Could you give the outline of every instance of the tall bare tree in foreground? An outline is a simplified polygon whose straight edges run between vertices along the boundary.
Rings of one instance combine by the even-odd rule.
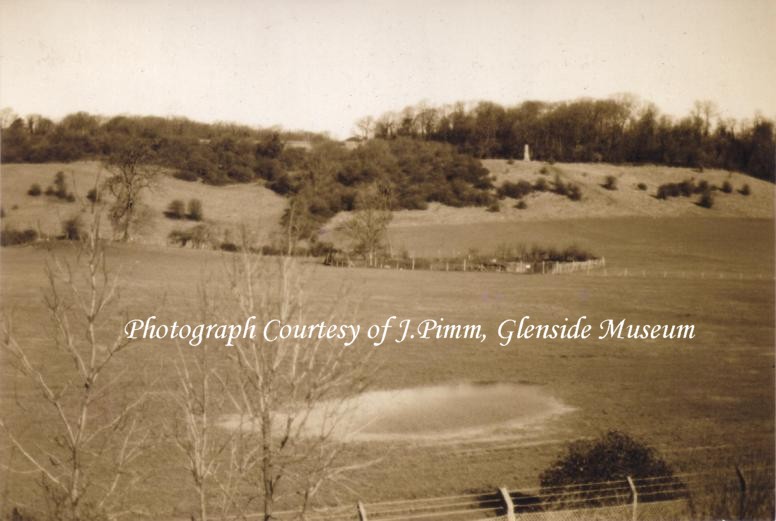
[[[231,432],[228,467],[220,474],[231,479],[231,488],[221,485],[221,491],[234,491],[231,501],[237,512],[246,513],[262,508],[264,520],[272,520],[279,500],[293,507],[303,519],[319,493],[327,484],[340,483],[352,465],[342,464],[339,460],[343,446],[339,441],[349,411],[348,398],[363,390],[367,379],[367,359],[354,346],[344,347],[341,341],[280,339],[270,342],[263,340],[260,329],[255,337],[235,341],[229,370],[235,381],[227,385],[231,409],[234,413],[229,421]],[[342,318],[343,295],[328,295],[327,302],[313,302],[304,295],[307,279],[293,257],[263,257],[248,253],[245,247],[242,252],[233,256],[227,271],[228,292],[213,306],[221,323],[243,324],[254,315],[259,326],[278,319],[280,324],[331,323]],[[235,488],[234,480],[241,484]]]
[[[141,453],[148,434],[138,410],[145,398],[143,393],[132,396],[132,391],[121,387],[123,374],[115,370],[116,358],[130,345],[120,332],[107,331],[105,326],[118,301],[118,278],[110,274],[100,233],[100,214],[92,205],[90,232],[82,238],[75,262],[53,257],[47,266],[48,286],[45,302],[53,332],[43,345],[16,335],[8,318],[3,320],[0,344],[6,361],[22,375],[34,392],[26,393],[19,405],[25,409],[13,415],[5,415],[0,421],[0,430],[20,456],[24,466],[5,470],[41,476],[36,506],[48,504],[50,511],[41,513],[57,520],[82,521],[97,519],[113,519],[133,513],[132,506],[124,507],[127,493],[137,479],[131,466]],[[38,423],[35,430],[22,433],[20,416],[33,412]]]

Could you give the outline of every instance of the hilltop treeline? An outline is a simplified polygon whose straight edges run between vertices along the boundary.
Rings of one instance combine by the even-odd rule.
[[[361,135],[388,139],[407,137],[450,143],[460,151],[481,158],[523,158],[523,146],[529,143],[533,158],[547,161],[584,162],[603,161],[615,163],[650,163],[697,168],[710,167],[742,171],[763,179],[774,180],[776,153],[773,122],[758,116],[749,122],[720,119],[714,105],[709,102],[698,102],[688,116],[677,120],[663,114],[652,104],[640,104],[630,97],[625,96],[615,99],[586,99],[553,103],[529,101],[509,108],[487,101],[470,106],[460,103],[441,107],[411,106],[399,112],[389,112],[377,118],[366,117],[357,122],[357,128]]]
[[[148,160],[175,171],[176,177],[191,181],[200,180],[213,185],[264,180],[269,188],[283,195],[295,196],[315,215],[329,217],[338,211],[353,209],[356,194],[361,186],[379,184],[388,196],[387,202],[393,208],[423,208],[428,202],[437,201],[451,206],[484,205],[491,201],[491,185],[487,171],[478,160],[458,152],[451,145],[409,139],[375,140],[351,150],[318,134],[281,132],[270,129],[256,129],[239,125],[198,123],[181,118],[127,117],[102,118],[85,113],[75,113],[57,122],[38,116],[12,119],[2,132],[1,162],[41,162],[104,159],[129,148],[140,150]],[[304,141],[307,148],[287,146],[293,140]]]
[[[291,140],[318,142],[327,139],[322,135],[305,132],[282,132],[272,129],[257,129],[242,125],[221,123],[209,124],[178,118],[118,116],[107,118],[80,112],[66,116],[59,123],[40,116],[8,118],[11,122],[3,127],[0,160],[4,163],[42,163],[56,161],[66,162],[87,159],[102,159],[129,146],[144,149],[148,156],[156,163],[179,171],[181,177],[192,180],[200,179],[209,184],[222,184],[252,180],[265,170],[276,170],[281,166],[272,160],[279,159],[285,142]]]

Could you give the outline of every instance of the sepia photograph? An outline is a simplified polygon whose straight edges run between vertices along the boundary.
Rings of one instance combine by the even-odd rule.
[[[0,521],[740,521],[776,519],[776,213],[776,3],[772,0],[363,0],[0,0]]]

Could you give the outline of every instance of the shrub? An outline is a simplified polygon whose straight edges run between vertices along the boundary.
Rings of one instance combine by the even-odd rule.
[[[517,209],[518,209],[522,210],[527,208],[527,205],[525,201],[521,200],[515,205],[516,210]]]
[[[490,212],[499,212],[500,210],[500,205],[498,201],[499,200],[493,200],[487,207],[487,211]]]
[[[608,190],[617,190],[617,179],[616,177],[612,175],[608,175],[605,180],[605,181],[602,186],[604,188]]]
[[[647,186],[646,184],[642,182],[643,183],[638,183],[637,188],[637,189],[641,191],[645,191],[647,190]]]
[[[729,181],[725,181],[722,186],[721,189],[722,192],[727,194],[732,193],[733,189],[731,184]]]
[[[549,171],[547,167],[545,166],[543,166],[539,171],[540,174],[543,175],[549,175]]]
[[[183,247],[185,247],[191,239],[191,233],[186,230],[179,230],[172,230],[168,235],[168,244],[177,245]]]
[[[221,251],[232,252],[237,252],[241,249],[235,244],[231,242],[222,242],[220,246]]]
[[[514,164],[514,159],[511,158],[507,160],[507,164],[511,165]]]
[[[714,203],[713,194],[708,190],[702,194],[697,203],[700,206],[704,208],[712,208]]]
[[[582,484],[622,481],[623,493],[628,494],[627,477],[638,479],[657,477],[667,480],[673,479],[673,470],[651,447],[619,431],[610,431],[597,439],[571,442],[568,451],[540,474],[541,494],[547,497],[549,501],[558,501],[569,496],[568,490],[564,491],[564,487],[570,487],[578,493],[577,499],[587,499],[592,502],[594,498],[603,495],[594,487],[578,487]],[[608,496],[616,496],[609,489]],[[614,488],[610,482],[607,486]]]
[[[176,178],[185,181],[192,182],[197,181],[199,177],[196,173],[190,170],[179,170],[172,175]]]
[[[744,184],[740,190],[739,191],[740,194],[746,196],[750,195],[751,192],[748,184]]]
[[[536,191],[543,192],[547,191],[549,187],[548,184],[545,179],[541,178],[534,183],[533,188]]]
[[[186,206],[184,201],[176,199],[170,202],[168,208],[165,212],[165,216],[171,219],[176,219],[178,220],[186,218]]]
[[[562,180],[557,173],[553,182],[553,191],[559,195],[567,195],[568,191],[567,186]]]
[[[42,192],[42,190],[39,184],[35,183],[33,184],[32,184],[27,193],[29,195],[35,197],[40,196]]]
[[[204,217],[203,212],[202,202],[198,199],[191,199],[188,204],[188,213],[187,217],[191,220],[198,221],[202,221]]]
[[[704,180],[702,180],[695,186],[694,191],[696,194],[701,192],[701,194],[705,192],[710,191],[711,187],[709,185],[708,181]]]
[[[496,194],[500,197],[508,197],[518,199],[529,194],[534,190],[530,183],[524,180],[521,180],[516,183],[505,181],[498,189]]]
[[[97,203],[100,202],[100,196],[97,190],[93,188],[87,192],[87,196],[86,196],[89,201],[93,203]]]
[[[179,229],[171,231],[168,235],[168,243],[184,247],[191,243],[192,247],[200,248],[212,244],[212,236],[211,229],[205,224],[199,224],[186,230]]]
[[[18,230],[11,228],[4,228],[0,233],[0,246],[11,246],[24,244],[34,242],[38,237],[37,231],[33,229]]]
[[[692,180],[685,180],[678,185],[680,194],[685,197],[689,197],[691,195],[695,192],[695,186]]]
[[[62,228],[63,238],[66,240],[71,240],[75,241],[80,240],[83,236],[83,225],[79,214],[75,216],[67,219],[62,222]]]
[[[567,187],[567,194],[566,194],[569,199],[573,201],[577,201],[581,200],[582,196],[581,190],[578,185],[574,184],[568,184]]]

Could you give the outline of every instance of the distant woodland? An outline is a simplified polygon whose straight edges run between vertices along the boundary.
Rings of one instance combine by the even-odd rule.
[[[357,126],[362,135],[388,139],[405,137],[449,143],[461,152],[480,158],[522,158],[524,144],[530,144],[533,159],[568,162],[600,162],[642,164],[648,163],[695,168],[716,168],[741,171],[762,179],[774,180],[776,150],[773,121],[757,116],[747,122],[721,118],[715,104],[707,101],[696,102],[690,114],[679,119],[662,114],[654,104],[638,102],[629,95],[604,100],[586,99],[554,103],[528,101],[509,108],[487,101],[471,105],[460,103],[439,107],[420,105],[408,107],[399,112],[389,112],[377,118],[366,117],[358,121]]]
[[[625,96],[603,100],[585,99],[553,103],[529,101],[508,108],[491,102],[433,107],[421,104],[375,117],[367,116],[356,122],[354,141],[360,146],[347,147],[320,134],[261,129],[231,124],[206,124],[179,118],[118,116],[109,118],[82,113],[71,114],[56,122],[38,115],[18,117],[3,111],[1,162],[64,162],[87,159],[103,160],[131,149],[152,163],[169,168],[178,178],[216,185],[263,180],[270,189],[292,198],[324,221],[340,210],[354,210],[365,187],[384,195],[382,204],[393,209],[422,209],[431,201],[453,206],[488,205],[493,199],[493,185],[479,158],[522,159],[524,145],[529,144],[533,160],[572,162],[649,163],[698,168],[718,168],[741,171],[762,179],[774,181],[776,150],[773,121],[758,116],[744,122],[720,118],[716,108],[711,102],[697,102],[688,116],[678,119],[662,114],[653,104],[636,102],[633,98]]]

